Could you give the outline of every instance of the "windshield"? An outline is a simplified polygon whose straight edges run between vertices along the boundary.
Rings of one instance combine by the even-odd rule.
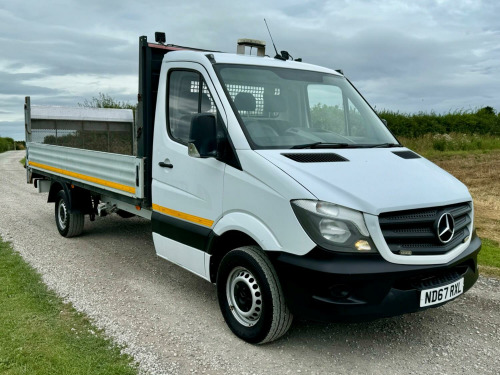
[[[216,69],[228,96],[239,116],[240,123],[252,147],[257,149],[323,147],[350,147],[391,146],[398,143],[366,102],[344,77],[326,73],[282,68],[225,64],[216,64]]]

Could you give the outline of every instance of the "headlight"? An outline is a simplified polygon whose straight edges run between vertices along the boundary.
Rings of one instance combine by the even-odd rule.
[[[300,223],[306,232],[315,243],[324,248],[329,250],[342,252],[365,253],[373,253],[377,252],[372,242],[363,217],[361,212],[326,202],[313,200],[291,200],[292,207]]]

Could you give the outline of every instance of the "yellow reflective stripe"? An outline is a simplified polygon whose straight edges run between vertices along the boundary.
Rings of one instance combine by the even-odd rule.
[[[205,226],[210,227],[215,223],[211,220],[184,213],[179,211],[173,210],[153,203],[152,207],[154,211],[157,211],[167,215],[179,218],[188,221]]]
[[[130,193],[135,194],[136,190],[135,187],[132,187],[125,185],[117,183],[94,177],[88,176],[78,173],[69,171],[59,168],[54,167],[36,162],[29,161],[29,165],[38,168],[50,171],[72,177],[82,180],[95,183],[101,185],[123,191]]]

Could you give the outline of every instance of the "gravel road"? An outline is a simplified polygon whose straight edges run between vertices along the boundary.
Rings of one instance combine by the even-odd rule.
[[[290,373],[327,374],[498,374],[500,367],[500,281],[481,277],[473,289],[460,298],[442,307],[415,314],[364,323],[346,324],[324,324],[296,321],[287,335],[279,341],[262,346],[252,346],[236,338],[225,325],[218,308],[215,286],[168,262],[156,257],[152,241],[150,223],[140,218],[123,219],[114,214],[91,223],[86,217],[85,230],[81,237],[66,240],[59,235],[53,218],[54,206],[46,203],[47,194],[38,194],[36,188],[25,183],[25,171],[19,162],[24,152],[7,152],[0,155],[0,233],[31,264],[41,273],[48,286],[86,313],[117,342],[128,345],[126,351],[134,356],[144,372],[152,374],[286,374]]]

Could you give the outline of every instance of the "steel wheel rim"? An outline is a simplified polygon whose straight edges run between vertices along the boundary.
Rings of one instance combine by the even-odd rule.
[[[61,229],[65,229],[66,228],[67,216],[67,211],[66,206],[63,200],[62,199],[59,201],[58,208],[58,222]]]
[[[235,267],[230,273],[227,279],[226,286],[226,295],[230,310],[237,321],[241,324],[250,327],[256,325],[260,318],[262,313],[262,296],[261,291],[256,279],[252,273],[245,268],[241,267]]]

